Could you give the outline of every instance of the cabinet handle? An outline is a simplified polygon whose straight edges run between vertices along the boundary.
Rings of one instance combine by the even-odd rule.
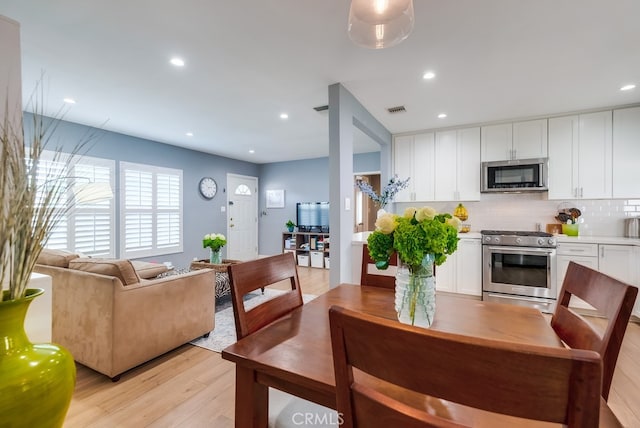
[[[604,247],[600,247],[601,258],[604,258],[605,254],[605,249]]]
[[[584,197],[583,196],[583,187],[580,187],[580,198]]]

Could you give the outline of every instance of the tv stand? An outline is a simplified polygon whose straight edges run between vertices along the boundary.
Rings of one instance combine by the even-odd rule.
[[[329,269],[329,233],[320,231],[298,231],[296,232],[282,232],[282,248],[283,252],[289,252],[293,253],[299,266],[306,266]]]

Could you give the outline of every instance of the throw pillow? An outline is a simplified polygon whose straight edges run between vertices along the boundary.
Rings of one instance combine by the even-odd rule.
[[[69,268],[82,271],[110,276],[114,276],[119,278],[123,285],[129,285],[138,284],[140,280],[130,260],[118,259],[82,258],[77,258],[69,262]]]

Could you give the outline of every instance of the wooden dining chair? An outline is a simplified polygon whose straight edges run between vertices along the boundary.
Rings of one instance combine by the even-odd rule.
[[[303,301],[294,253],[285,253],[277,255],[231,265],[227,269],[231,287],[232,303],[235,321],[237,338],[239,340],[257,331],[303,305]],[[269,387],[269,426],[274,428],[299,426],[300,414],[326,415],[326,419],[337,420],[337,416],[333,410]],[[289,281],[291,289],[250,309],[246,309],[244,303],[244,295],[282,281]],[[236,400],[246,400],[252,398],[236,396]]]
[[[555,310],[551,320],[551,326],[567,346],[577,349],[583,349],[596,351],[601,355],[603,362],[602,396],[607,400],[620,349],[638,292],[637,288],[592,269],[570,261]],[[572,310],[569,305],[572,296],[576,296],[594,307],[600,316],[606,318],[607,325],[604,331],[599,331],[589,321]]]
[[[231,288],[232,302],[238,340],[258,330],[302,305],[303,301],[294,255],[290,253],[283,253],[278,255],[257,259],[250,261],[234,264],[228,266],[228,272]],[[291,287],[289,290],[248,310],[244,308],[244,296],[254,291],[282,281],[288,281]]]
[[[375,265],[375,261],[370,256],[367,244],[363,244],[361,275],[360,285],[373,286],[384,288],[395,289],[395,278],[398,262],[397,253],[394,253],[391,257],[389,263],[389,268],[386,270],[379,270]]]
[[[474,409],[528,419],[565,424],[569,427],[594,428],[599,426],[600,406],[609,409],[600,395],[602,367],[600,356],[594,351],[546,347],[465,336],[406,325],[390,320],[333,306],[329,313],[337,396],[337,409],[344,422],[340,427],[456,427],[481,425],[477,417],[496,417]]]

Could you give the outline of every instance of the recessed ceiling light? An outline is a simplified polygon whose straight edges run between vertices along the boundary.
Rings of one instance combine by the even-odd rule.
[[[63,101],[68,104],[76,104],[76,101],[74,99],[70,98],[64,98]]]
[[[431,79],[435,77],[435,73],[430,71],[423,73],[423,79],[427,79],[425,80]]]
[[[185,63],[183,59],[176,57],[175,57],[170,60],[170,62],[171,64],[178,67],[181,67],[185,65]]]
[[[189,137],[193,137],[194,134],[191,132],[186,132],[186,133],[185,135]]]
[[[619,89],[622,91],[625,91],[634,89],[637,86],[634,84],[629,84],[627,85],[623,86]]]
[[[252,149],[250,150],[249,151],[250,154],[254,154],[255,152],[256,151]]]
[[[441,113],[436,117],[443,119],[441,118],[446,118],[447,116],[447,114],[445,113]]]
[[[288,119],[288,117],[289,117],[287,113],[281,113],[280,116],[281,119]]]

